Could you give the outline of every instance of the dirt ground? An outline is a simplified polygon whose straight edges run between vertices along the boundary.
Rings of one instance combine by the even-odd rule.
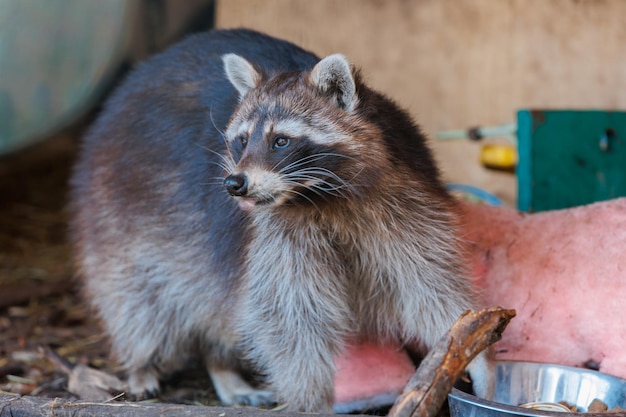
[[[63,378],[48,361],[41,359],[37,348],[44,345],[59,350],[60,354],[74,360],[87,354],[85,347],[97,348],[101,341],[95,326],[89,322],[85,307],[78,301],[69,261],[69,249],[65,239],[66,215],[64,208],[67,188],[66,184],[76,147],[75,138],[78,131],[59,135],[33,148],[2,158],[0,164],[0,390],[23,394],[66,396]]]

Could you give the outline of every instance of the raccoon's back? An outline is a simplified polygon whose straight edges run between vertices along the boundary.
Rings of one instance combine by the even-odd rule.
[[[88,282],[102,278],[111,266],[105,262],[116,257],[134,259],[133,268],[151,268],[170,257],[201,265],[204,274],[222,276],[225,290],[231,285],[230,278],[237,275],[246,238],[247,221],[222,186],[223,170],[221,166],[225,146],[221,135],[238,101],[236,92],[224,75],[221,55],[232,52],[242,55],[268,72],[309,69],[318,61],[315,56],[291,44],[246,30],[212,32],[195,35],[140,65],[117,89],[105,105],[102,113],[86,136],[73,174],[70,207],[73,214],[70,227],[79,270]]]

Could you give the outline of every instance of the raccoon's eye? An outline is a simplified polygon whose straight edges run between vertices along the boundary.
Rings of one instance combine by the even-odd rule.
[[[283,149],[289,146],[290,142],[290,139],[283,137],[279,137],[274,140],[273,147],[275,149]]]
[[[238,139],[242,146],[243,147],[245,148],[247,146],[248,142],[248,138],[246,136],[242,135],[238,137]]]

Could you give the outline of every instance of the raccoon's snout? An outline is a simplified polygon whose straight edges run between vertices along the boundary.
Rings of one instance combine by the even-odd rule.
[[[228,192],[232,196],[245,196],[248,191],[248,180],[245,174],[231,174],[224,179],[224,186]]]

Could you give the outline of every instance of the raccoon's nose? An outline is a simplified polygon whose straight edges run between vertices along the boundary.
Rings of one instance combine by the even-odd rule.
[[[232,174],[225,178],[224,182],[224,186],[231,196],[243,196],[247,194],[248,183],[247,178],[244,174]]]

